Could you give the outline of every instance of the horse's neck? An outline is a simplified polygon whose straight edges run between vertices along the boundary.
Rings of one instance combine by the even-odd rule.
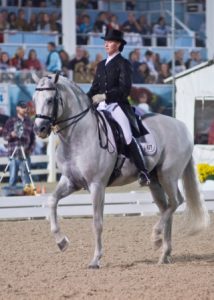
[[[70,142],[72,139],[72,143],[76,141],[80,144],[88,143],[88,142],[93,135],[95,135],[97,131],[96,118],[92,110],[90,108],[89,111],[79,120],[76,123],[72,124],[73,120],[69,120],[64,123],[66,124],[62,124],[61,127],[62,130],[60,132],[59,137],[63,142],[65,141]],[[66,114],[64,115],[64,119],[77,115],[86,109],[87,109],[87,105],[84,109],[77,108],[74,112],[68,109],[66,110]]]

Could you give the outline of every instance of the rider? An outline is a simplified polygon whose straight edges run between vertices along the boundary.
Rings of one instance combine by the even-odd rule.
[[[140,146],[132,134],[130,123],[133,116],[132,109],[127,99],[130,93],[132,82],[132,70],[130,62],[121,55],[123,49],[126,42],[123,38],[123,34],[121,31],[114,29],[108,29],[104,37],[101,38],[105,40],[105,49],[107,53],[107,59],[101,61],[97,66],[96,74],[91,87],[87,94],[92,100],[95,105],[98,105],[97,109],[102,110],[104,109],[110,111],[112,116],[119,124],[122,129],[126,143],[133,157],[134,162],[139,172],[139,183],[142,185],[151,183],[145,166],[144,157]],[[133,123],[137,123],[135,119]]]

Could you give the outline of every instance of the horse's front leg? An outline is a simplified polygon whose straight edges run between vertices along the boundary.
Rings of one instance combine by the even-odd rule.
[[[65,251],[67,248],[69,244],[69,240],[68,239],[65,235],[61,233],[60,227],[58,222],[57,211],[57,206],[60,199],[67,196],[74,191],[73,187],[66,176],[61,176],[61,178],[54,192],[50,197],[48,200],[48,204],[50,211],[50,216],[49,214],[50,220],[51,232],[52,232],[55,238],[56,242],[58,246],[61,251]]]
[[[90,185],[90,190],[92,198],[93,208],[93,223],[95,238],[95,249],[93,258],[89,265],[89,268],[99,268],[101,258],[103,253],[102,252],[102,241],[103,221],[104,200],[105,187],[102,184],[94,183]]]

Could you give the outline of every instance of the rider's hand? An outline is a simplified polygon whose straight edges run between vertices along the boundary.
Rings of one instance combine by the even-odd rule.
[[[101,102],[106,100],[106,95],[104,94],[97,94],[92,97],[93,103],[94,104],[99,104]]]

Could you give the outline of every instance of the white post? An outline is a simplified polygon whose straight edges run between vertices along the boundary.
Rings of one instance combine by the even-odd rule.
[[[62,43],[65,51],[68,52],[69,56],[73,56],[75,54],[76,50],[76,0],[62,0]]]
[[[208,51],[208,58],[209,60],[214,58],[214,30],[213,32],[214,24],[214,20],[213,16],[214,8],[214,1],[212,0],[207,0],[206,5],[206,38],[207,36],[206,44]]]
[[[176,92],[175,85],[175,0],[171,0],[171,34],[171,38],[172,56],[172,116],[175,117],[176,103],[175,90]]]

